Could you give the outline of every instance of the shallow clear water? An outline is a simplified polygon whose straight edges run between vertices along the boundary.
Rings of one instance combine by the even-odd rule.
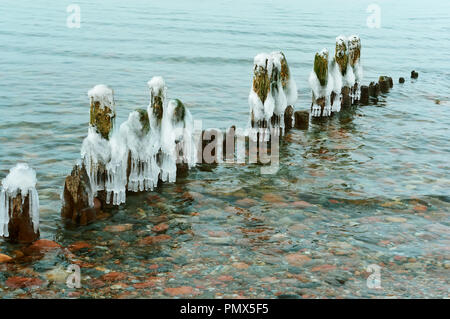
[[[76,241],[85,241],[92,246],[75,256],[85,264],[81,271],[89,288],[89,278],[99,278],[110,270],[122,272],[134,278],[123,280],[129,287],[112,289],[109,282],[102,288],[80,289],[83,296],[114,295],[156,297],[170,294],[166,287],[193,286],[187,293],[202,297],[238,296],[263,297],[295,294],[299,296],[449,296],[449,277],[450,141],[448,137],[450,101],[450,3],[446,1],[394,1],[381,3],[381,29],[366,26],[368,1],[317,1],[308,4],[295,1],[217,1],[213,3],[202,1],[109,1],[101,5],[81,0],[81,29],[69,29],[66,25],[66,3],[51,1],[1,1],[0,6],[0,179],[18,162],[26,161],[37,170],[41,212],[41,237],[58,241],[65,247]],[[169,88],[169,98],[179,98],[190,108],[194,118],[203,120],[203,127],[246,126],[248,117],[247,97],[251,84],[253,56],[262,51],[283,50],[300,91],[296,109],[309,109],[310,97],[307,81],[315,52],[326,46],[333,53],[336,35],[358,33],[362,40],[362,61],[366,84],[384,74],[394,78],[394,88],[375,105],[364,106],[336,116],[325,124],[313,124],[307,132],[294,130],[286,136],[281,151],[281,167],[276,175],[262,176],[257,166],[222,166],[196,169],[173,185],[167,184],[153,193],[131,196],[126,205],[104,221],[76,229],[65,229],[60,220],[60,196],[65,178],[78,158],[82,139],[86,135],[89,112],[87,90],[100,82],[115,89],[119,123],[123,122],[131,110],[148,105],[147,81],[154,75],[163,75]],[[3,285],[8,276],[29,269],[39,278],[48,279],[46,272],[65,267],[76,257],[52,255],[38,261],[17,262],[1,269],[0,295],[68,296],[70,289],[60,290],[64,283],[53,282],[37,290],[16,291]],[[168,224],[169,241],[140,246],[139,240],[155,233],[150,229],[161,221]],[[369,264],[382,264],[382,290],[367,288],[364,271]],[[132,223],[133,229],[113,234],[105,226]],[[150,276],[156,277],[151,288],[141,289],[132,286]],[[18,247],[0,242],[0,251],[11,253]],[[409,74],[414,69],[420,73],[418,81],[409,80]],[[293,253],[307,256],[305,263],[300,263]],[[347,276],[345,284],[335,283],[338,276]],[[407,78],[403,86],[397,83],[400,76]]]

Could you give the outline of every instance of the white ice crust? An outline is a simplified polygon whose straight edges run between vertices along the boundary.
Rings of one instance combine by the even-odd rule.
[[[141,122],[141,114],[138,110],[131,112],[127,120],[114,130],[109,140],[104,139],[93,126],[89,128],[88,135],[83,141],[81,149],[81,156],[89,177],[91,189],[90,199],[91,205],[98,191],[106,190],[106,202],[115,205],[119,205],[126,202],[126,191],[136,192],[152,190],[157,186],[159,178],[163,181],[175,182],[176,178],[177,163],[184,162],[191,168],[197,163],[197,152],[193,137],[193,121],[192,116],[188,109],[184,107],[184,118],[176,122],[174,112],[177,105],[176,101],[166,102],[166,87],[163,77],[155,76],[148,83],[151,98],[156,95],[161,96],[163,105],[163,114],[161,122],[157,120],[150,103],[146,111],[149,119],[149,130],[145,131]],[[114,101],[113,96],[107,98],[103,96],[113,92],[105,89],[106,86],[97,86],[88,93],[94,101]],[[100,169],[101,165],[107,169],[104,175]]]
[[[285,110],[288,105],[294,105],[297,100],[297,87],[292,75],[291,73],[288,82],[285,88],[283,88],[280,76],[270,84],[270,91],[264,102],[262,102],[257,93],[251,88],[248,99],[250,110],[250,114],[254,114],[254,121],[266,120],[269,124],[269,128],[273,127],[270,120],[274,114],[280,117],[284,115]],[[255,56],[254,61],[254,69],[261,67],[267,69],[269,80],[272,78],[273,72],[281,73],[281,63],[283,56],[281,52],[274,52],[270,53],[261,53]],[[284,128],[284,121],[282,120],[274,126],[277,127]]]

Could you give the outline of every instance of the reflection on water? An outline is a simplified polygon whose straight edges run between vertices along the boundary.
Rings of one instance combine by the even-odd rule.
[[[449,170],[448,108],[450,81],[448,58],[447,23],[448,2],[442,1],[429,6],[402,1],[382,4],[382,29],[368,29],[365,24],[367,1],[323,2],[299,6],[295,0],[256,5],[256,1],[241,1],[239,10],[225,1],[206,5],[202,1],[129,4],[111,0],[100,10],[90,3],[81,0],[82,26],[76,30],[65,28],[65,6],[41,6],[28,0],[10,6],[1,2],[0,47],[4,63],[0,76],[0,178],[18,161],[26,161],[37,170],[41,212],[41,237],[57,241],[64,249],[37,255],[20,246],[0,242],[0,252],[18,257],[16,263],[0,264],[0,293],[1,297],[28,296],[85,296],[158,297],[175,295],[205,297],[284,297],[291,295],[307,297],[448,296],[450,183]],[[87,90],[95,84],[106,83],[115,89],[120,124],[134,108],[148,105],[146,81],[154,75],[164,75],[169,86],[169,98],[179,97],[207,127],[245,126],[248,114],[247,97],[251,82],[252,57],[258,52],[283,49],[299,87],[300,98],[296,109],[307,109],[311,100],[306,84],[314,52],[326,46],[332,51],[335,35],[359,32],[363,43],[362,57],[366,84],[382,74],[408,79],[404,85],[394,84],[394,89],[377,103],[334,116],[329,121],[312,124],[307,132],[294,130],[283,138],[280,169],[275,175],[261,175],[258,165],[226,165],[197,168],[173,184],[166,184],[154,192],[129,196],[126,206],[105,214],[103,220],[82,228],[64,228],[59,218],[60,195],[65,177],[79,157],[80,143],[87,132],[88,112]],[[74,262],[81,266],[83,289],[77,290],[65,288],[66,267]],[[38,278],[43,281],[39,288],[12,289],[6,282],[12,275]],[[382,290],[369,289],[366,284],[368,264],[381,265]],[[421,72],[418,81],[410,81],[407,76],[413,68]]]

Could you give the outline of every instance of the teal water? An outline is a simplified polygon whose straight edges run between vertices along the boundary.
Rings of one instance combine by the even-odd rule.
[[[274,297],[281,293],[314,296],[448,296],[449,276],[450,141],[448,137],[450,100],[450,3],[446,1],[378,1],[381,11],[381,28],[368,28],[366,8],[374,1],[317,1],[313,3],[294,1],[110,1],[99,3],[78,0],[81,10],[81,28],[66,27],[68,1],[3,1],[0,5],[0,179],[18,162],[25,161],[37,170],[41,209],[41,236],[68,245],[77,240],[108,248],[113,257],[103,258],[95,247],[87,258],[107,269],[145,275],[144,271],[131,269],[145,263],[169,265],[170,271],[158,273],[161,280],[146,294],[130,289],[131,296],[161,296],[167,287],[195,286],[196,296],[251,296]],[[251,84],[253,58],[258,52],[280,50],[284,52],[299,89],[298,109],[309,109],[310,95],[307,81],[315,52],[325,47],[334,53],[334,40],[337,35],[358,33],[362,41],[362,62],[366,84],[382,75],[394,77],[394,88],[375,105],[366,106],[334,118],[324,125],[312,125],[308,131],[291,131],[282,149],[280,170],[276,175],[261,176],[256,166],[222,166],[209,170],[197,169],[174,185],[164,185],[155,204],[143,194],[135,196],[111,218],[90,227],[67,231],[60,222],[60,196],[65,178],[78,158],[81,142],[87,132],[89,112],[87,90],[101,82],[114,88],[119,122],[124,121],[131,110],[148,105],[147,81],[154,75],[162,75],[167,82],[169,98],[180,98],[190,109],[195,119],[203,119],[203,127],[246,126],[248,117],[247,97]],[[371,263],[382,263],[388,278],[384,290],[369,290],[360,274]],[[150,248],[137,245],[140,235],[153,234],[148,228],[161,221],[168,223],[171,240]],[[345,285],[335,285],[324,280],[331,274],[311,270],[322,264],[333,264],[340,271],[352,273]],[[121,223],[133,223],[133,229],[120,238],[104,233],[104,226]],[[293,266],[287,255],[300,252],[312,258],[304,266]],[[214,283],[218,276],[234,275],[233,281],[225,287]],[[306,288],[293,282],[299,273],[307,279]],[[250,267],[238,271],[231,265],[243,261]],[[409,80],[409,74],[414,68],[420,75],[417,81]],[[15,249],[2,241],[0,248],[6,252]],[[107,290],[97,294],[118,294],[121,290]],[[32,263],[17,263],[18,268],[36,266]],[[407,78],[404,86],[397,83],[400,76]],[[304,207],[297,201],[305,201],[313,206]],[[392,222],[389,217],[401,218],[402,222]],[[122,240],[131,247],[124,252]],[[336,245],[345,251],[336,255]],[[121,264],[112,264],[114,258],[121,259]],[[67,296],[58,290],[56,296]]]

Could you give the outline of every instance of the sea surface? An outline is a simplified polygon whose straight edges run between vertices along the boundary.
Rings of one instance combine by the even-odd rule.
[[[41,238],[57,242],[63,248],[36,255],[28,254],[27,247],[0,242],[0,252],[15,258],[9,263],[0,263],[0,294],[1,298],[36,297],[120,297],[124,298],[195,297],[329,298],[344,297],[450,297],[450,37],[450,1],[412,1],[247,1],[76,1],[81,13],[80,28],[67,27],[69,1],[0,1],[0,180],[18,162],[28,162],[37,172],[41,214]],[[249,108],[247,100],[252,80],[253,57],[260,52],[283,50],[300,93],[295,110],[309,110],[311,96],[308,81],[315,53],[326,47],[333,55],[335,39],[339,34],[361,36],[364,85],[384,74],[394,78],[394,87],[376,102],[341,113],[322,123],[312,123],[307,131],[291,130],[282,140],[279,172],[262,176],[258,165],[224,165],[195,168],[174,184],[165,184],[153,192],[128,196],[126,206],[104,213],[104,219],[85,227],[65,227],[60,218],[61,195],[65,179],[80,156],[81,141],[87,134],[89,115],[88,90],[98,83],[114,88],[119,125],[135,107],[146,108],[150,99],[146,82],[155,74],[165,77],[169,98],[180,98],[205,128],[247,127]],[[82,288],[68,288],[65,283],[69,264],[80,264]],[[374,267],[380,270],[380,288],[369,284]],[[35,285],[14,285],[13,277],[33,278]],[[379,8],[379,29],[366,21]],[[410,79],[411,69],[420,72],[417,80]],[[405,77],[406,83],[398,84],[398,77]]]

